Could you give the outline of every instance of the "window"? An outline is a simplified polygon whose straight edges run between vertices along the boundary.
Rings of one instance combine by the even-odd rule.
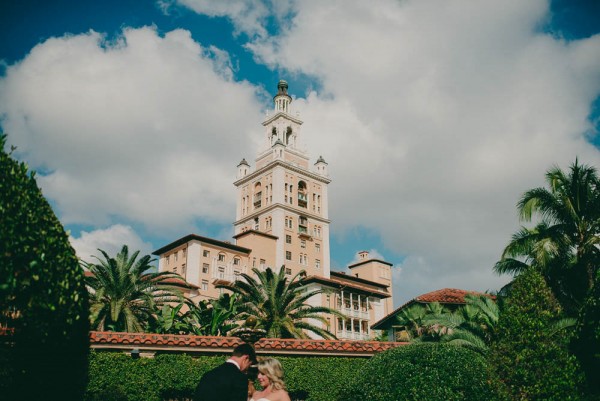
[[[320,260],[316,259],[315,262],[315,266],[318,270],[321,266],[320,265]]]
[[[210,257],[210,251],[206,250],[203,250],[203,256],[206,257]]]
[[[291,244],[292,243],[292,239],[291,235],[286,235],[286,242],[287,244]]]
[[[292,273],[291,269],[289,268],[285,268],[285,274],[287,275],[291,275]]]
[[[209,273],[209,264],[205,263],[204,263],[202,267],[202,273]]]
[[[266,261],[264,259],[260,259],[260,269],[263,270],[265,269]]]
[[[301,242],[301,248],[306,248],[306,240],[302,239]]]
[[[220,267],[218,268],[219,278],[224,279],[225,277],[225,271],[224,267]]]
[[[233,263],[233,265],[237,265],[236,266],[240,264],[240,259],[238,258],[234,258]]]
[[[181,275],[184,276],[185,276],[186,272],[186,264],[184,264],[186,263],[182,264],[182,271]]]
[[[321,248],[320,244],[318,242],[317,244],[316,242],[315,247],[316,252],[320,252]]]
[[[222,262],[225,261],[225,255],[223,254],[219,254],[218,257],[218,261]]]
[[[168,255],[164,258],[166,259],[166,264],[168,265],[170,262],[170,255]]]
[[[206,280],[202,280],[202,282],[201,289],[205,291],[208,290],[208,281]]]
[[[178,252],[176,252],[178,251],[174,252],[174,261],[177,261],[178,259]]]
[[[291,251],[286,251],[286,260],[292,260],[292,255]]]
[[[186,249],[185,247],[182,251],[183,255],[184,258],[186,255]]]

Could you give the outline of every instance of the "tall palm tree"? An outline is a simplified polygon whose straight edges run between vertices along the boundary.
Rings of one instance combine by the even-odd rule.
[[[277,274],[271,268],[261,271],[255,268],[252,270],[256,278],[246,274],[241,275],[242,279],[238,280],[231,284],[219,284],[216,288],[224,288],[239,296],[238,317],[242,319],[253,318],[257,323],[256,327],[266,330],[268,338],[308,338],[307,331],[327,339],[335,339],[334,335],[326,329],[318,326],[311,322],[315,320],[327,324],[324,314],[330,314],[344,318],[346,317],[334,309],[309,305],[307,301],[311,298],[325,292],[325,290],[308,290],[301,278],[306,274],[303,270],[290,279],[286,276],[283,265]]]
[[[543,274],[555,295],[569,314],[573,314],[583,302],[593,284],[600,260],[600,182],[596,169],[586,165],[582,165],[576,160],[566,173],[556,166],[547,172],[546,177],[548,188],[537,188],[527,191],[522,197],[517,205],[521,220],[529,222],[535,217],[539,222],[532,228],[522,227],[512,238],[494,269],[498,274],[511,273],[516,276],[530,267]]]
[[[142,332],[158,309],[169,302],[179,302],[183,296],[179,290],[186,288],[187,283],[178,274],[170,272],[153,273],[148,271],[152,266],[153,260],[148,254],[138,259],[139,251],[134,252],[130,257],[127,245],[123,245],[121,250],[113,259],[105,251],[98,249],[104,258],[95,257],[98,263],[82,262],[83,267],[90,272],[86,276],[86,281],[90,294],[90,320],[93,329],[102,330],[137,332]]]

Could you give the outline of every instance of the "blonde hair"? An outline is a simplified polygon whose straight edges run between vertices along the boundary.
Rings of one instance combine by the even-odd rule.
[[[267,377],[275,390],[285,389],[285,384],[283,380],[283,369],[279,361],[274,358],[266,357],[264,358],[260,358],[258,365],[258,371]]]

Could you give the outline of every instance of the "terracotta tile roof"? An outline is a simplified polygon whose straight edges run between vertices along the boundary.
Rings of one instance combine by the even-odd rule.
[[[200,336],[186,335],[170,335],[139,333],[90,332],[91,347],[95,349],[122,349],[126,350],[136,348],[143,352],[174,351],[205,354],[214,353],[222,354],[231,352],[236,345],[243,343],[239,338],[233,337]],[[367,357],[386,350],[408,344],[397,342],[359,341],[343,340],[308,340],[263,338],[254,345],[258,354],[319,355],[361,357]]]
[[[371,325],[371,329],[382,329],[387,328],[386,324],[393,318],[403,309],[417,303],[425,304],[437,302],[441,304],[462,305],[466,304],[465,296],[470,294],[477,295],[485,295],[495,299],[494,296],[480,292],[449,288],[445,288],[420,295],[405,303],[383,318]]]
[[[469,291],[458,289],[449,288],[441,289],[417,296],[414,300],[421,303],[430,303],[437,302],[445,304],[466,304],[465,296],[469,294],[478,295],[487,295],[482,293],[473,291]]]

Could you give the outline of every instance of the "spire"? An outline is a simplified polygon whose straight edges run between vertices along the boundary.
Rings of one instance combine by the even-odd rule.
[[[280,112],[289,113],[289,105],[293,99],[288,95],[287,89],[288,91],[288,83],[284,80],[280,80],[277,86],[278,92],[274,97],[275,113]]]

